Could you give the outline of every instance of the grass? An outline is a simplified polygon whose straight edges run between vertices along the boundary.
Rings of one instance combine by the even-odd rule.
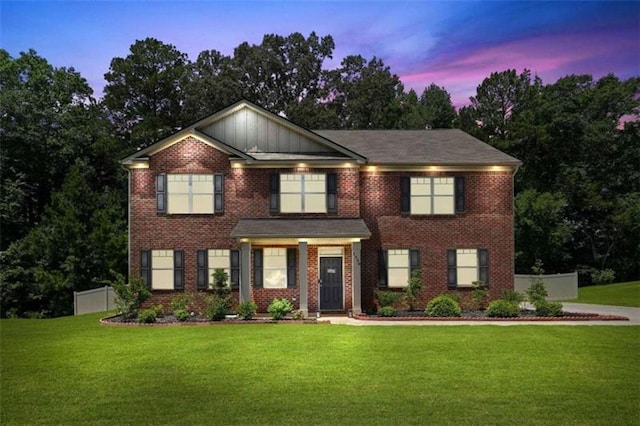
[[[578,289],[578,299],[571,300],[571,302],[619,306],[636,307],[640,307],[640,281],[615,284],[603,285],[584,287]]]
[[[361,327],[316,325],[234,325],[171,327],[106,327],[98,325],[98,314],[47,320],[1,320],[0,424],[12,424],[368,424],[373,425],[396,424],[638,424],[640,392],[640,327],[588,326],[430,326]]]

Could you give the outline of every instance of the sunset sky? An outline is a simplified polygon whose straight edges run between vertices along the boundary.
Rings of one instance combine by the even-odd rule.
[[[396,2],[378,1],[301,1],[291,2],[269,1],[254,2],[216,1],[2,1],[0,5],[0,46],[15,57],[31,47],[55,66],[72,66],[87,79],[97,96],[101,96],[105,82],[103,78],[113,57],[127,55],[129,47],[137,39],[152,37],[174,45],[193,61],[202,50],[216,49],[228,55],[243,41],[258,45],[266,33],[285,35],[295,32],[333,35],[336,46],[333,59],[324,64],[328,68],[334,68],[346,54],[360,54],[369,59],[374,56],[381,58],[402,81],[406,89],[413,88],[419,93],[432,82],[448,90],[456,106],[467,104],[479,83],[492,72],[514,68],[520,72],[525,68],[540,76],[544,83],[552,83],[566,74],[590,74],[597,78],[612,72],[622,78],[640,75],[640,2],[592,1],[549,2],[423,1]]]

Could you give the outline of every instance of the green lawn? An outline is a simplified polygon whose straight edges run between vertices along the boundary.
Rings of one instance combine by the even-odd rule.
[[[571,302],[597,304],[619,306],[636,307],[640,307],[640,280],[634,282],[584,287],[578,289],[578,299],[571,300]]]
[[[4,320],[0,322],[1,389],[0,424],[310,424],[358,424],[362,425],[411,424],[638,424],[640,417],[640,366],[640,327],[588,326],[426,326],[366,327],[283,324],[120,328],[99,326],[97,314],[49,320]]]

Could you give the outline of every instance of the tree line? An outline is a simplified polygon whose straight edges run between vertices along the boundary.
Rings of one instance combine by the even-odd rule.
[[[516,177],[516,271],[527,273],[538,258],[549,272],[583,269],[598,281],[636,279],[640,276],[640,125],[637,120],[640,109],[640,77],[623,80],[611,74],[596,81],[587,75],[571,75],[546,85],[527,70],[519,74],[514,69],[490,74],[478,87],[468,106],[456,111],[445,88],[432,84],[419,93],[405,89],[397,75],[379,59],[349,54],[333,70],[325,67],[335,48],[333,37],[294,33],[287,36],[265,35],[260,45],[241,43],[229,56],[214,50],[202,51],[193,62],[174,46],[152,38],[135,41],[126,57],[114,57],[105,76],[104,98],[97,100],[85,79],[72,68],[54,67],[32,49],[15,58],[0,49],[0,163],[0,219],[2,223],[0,246],[0,315],[46,317],[72,314],[72,292],[95,288],[113,280],[115,274],[125,274],[127,258],[126,227],[127,179],[118,159],[244,97],[305,127],[315,129],[400,129],[459,128],[524,161]]]

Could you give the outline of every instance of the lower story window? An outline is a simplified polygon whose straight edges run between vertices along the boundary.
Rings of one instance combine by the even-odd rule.
[[[141,266],[140,271],[143,282],[152,289],[157,290],[164,290],[183,289],[184,252],[180,250],[143,250],[141,253]]]
[[[475,281],[482,281],[488,284],[488,250],[484,249],[458,249],[454,250],[448,250],[448,283],[450,287],[471,287]]]
[[[227,281],[227,285],[231,284],[230,283],[230,251],[225,249],[209,249],[208,252],[208,283],[210,287],[214,287],[214,274],[216,269],[222,269],[226,272],[228,277]]]
[[[403,288],[408,286],[408,282],[413,271],[420,270],[419,251],[412,249],[390,249],[388,250],[381,250],[379,257],[379,286],[383,287],[398,288]]]
[[[285,248],[268,248],[264,250],[264,256],[263,260],[264,268],[264,281],[263,288],[287,288],[287,254]]]

